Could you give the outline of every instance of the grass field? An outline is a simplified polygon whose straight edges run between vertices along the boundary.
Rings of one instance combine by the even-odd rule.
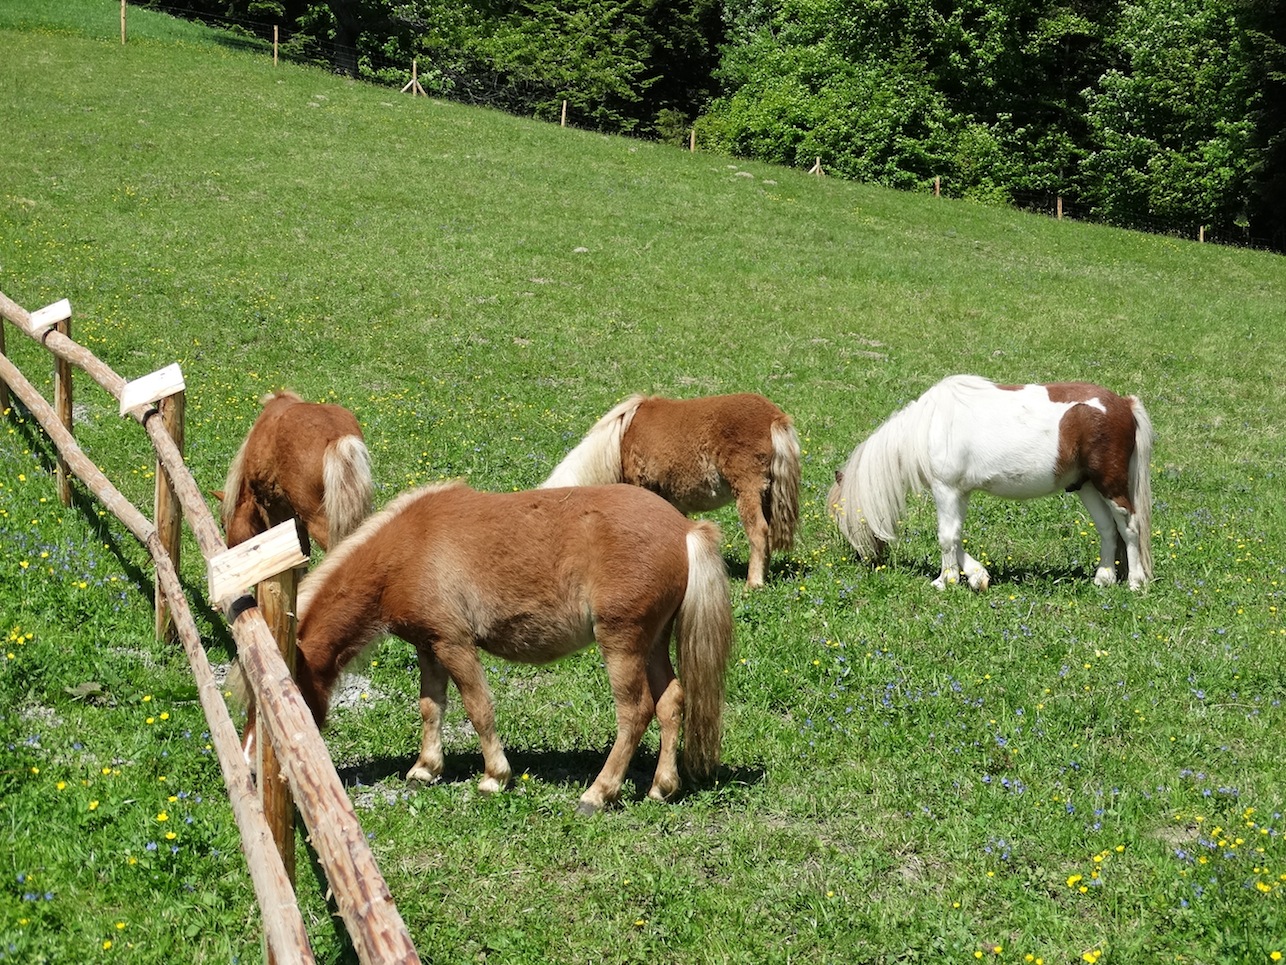
[[[119,44],[119,6],[108,0],[14,0],[0,7],[0,290],[29,309],[69,297],[75,337],[129,379],[179,361],[188,383],[188,462],[203,489],[216,489],[264,391],[281,386],[352,407],[368,433],[381,503],[407,487],[456,476],[497,491],[535,486],[597,417],[629,393],[763,392],[796,418],[805,451],[802,531],[761,592],[742,589],[748,547],[731,510],[721,510],[737,630],[721,781],[665,807],[645,800],[656,734],[637,756],[622,806],[586,821],[572,813],[615,733],[609,692],[595,652],[538,669],[487,662],[502,737],[519,778],[505,795],[479,795],[480,756],[456,700],[451,711],[446,780],[429,788],[402,781],[418,747],[417,678],[409,645],[388,639],[325,737],[421,956],[438,962],[1270,962],[1286,951],[1286,829],[1283,432],[1286,260],[890,191],[424,100],[285,65],[204,30],[131,9],[129,44]],[[259,957],[258,912],[185,659],[152,639],[150,568],[140,547],[91,500],[58,506],[47,444],[31,421],[11,411],[0,433],[0,962],[247,962]],[[916,499],[887,566],[863,567],[823,513],[832,471],[892,411],[953,371],[1015,382],[1085,378],[1143,398],[1155,422],[1155,583],[1143,594],[1091,585],[1098,541],[1074,495],[1021,504],[977,497],[965,533],[993,573],[988,593],[939,592],[932,505]],[[77,439],[138,506],[150,506],[153,464],[143,435],[88,378],[77,381]],[[306,864],[299,888],[319,961],[344,962],[349,954]],[[227,663],[232,642],[200,598],[204,567],[193,545],[183,561],[213,662]],[[8,354],[47,390],[52,364],[10,327]]]

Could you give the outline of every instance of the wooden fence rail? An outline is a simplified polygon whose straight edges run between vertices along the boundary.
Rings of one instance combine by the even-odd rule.
[[[253,597],[234,595],[216,601],[227,617],[245,676],[256,699],[259,724],[271,740],[358,957],[364,963],[411,963],[420,961],[314,723]],[[174,564],[154,525],[133,506],[78,447],[68,426],[1,351],[0,379],[37,418],[72,471],[145,546],[153,558],[177,634],[189,658],[239,830],[261,912],[269,954],[279,963],[314,961],[295,897],[267,825],[233,724],[212,674]],[[206,561],[227,550],[223,537],[157,407],[149,403],[130,408],[127,414],[142,424]],[[58,360],[83,370],[119,401],[127,382],[56,327],[32,327],[30,313],[0,292],[0,316],[40,343]]]

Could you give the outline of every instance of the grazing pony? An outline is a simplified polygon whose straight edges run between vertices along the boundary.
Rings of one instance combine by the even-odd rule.
[[[555,468],[541,488],[591,485],[622,482],[655,491],[685,514],[718,508],[734,500],[750,545],[747,586],[762,587],[771,552],[790,548],[797,522],[800,475],[800,444],[791,418],[765,397],[749,393],[680,400],[634,395],[607,412]]]
[[[541,665],[598,643],[616,703],[617,737],[599,776],[580,798],[579,811],[591,814],[617,798],[630,760],[653,716],[660,725],[660,750],[649,797],[664,801],[678,791],[677,747],[682,719],[684,768],[696,779],[708,778],[719,765],[726,665],[732,642],[731,600],[717,525],[687,519],[654,494],[622,485],[493,494],[477,492],[457,482],[433,485],[401,495],[345,539],[302,584],[299,599],[297,681],[319,727],[325,720],[331,691],[343,667],[384,632],[396,634],[416,648],[420,672],[421,751],[407,778],[434,782],[444,769],[441,730],[449,679],[454,681],[480,742],[485,771],[479,790],[495,793],[508,783],[512,771],[495,731],[494,707],[479,657],[480,649],[508,660]],[[670,659],[671,635],[677,643],[679,678]]]
[[[1119,559],[1131,589],[1139,588],[1152,578],[1150,461],[1154,437],[1150,419],[1139,398],[1122,396],[1084,381],[1043,385],[999,385],[972,375],[947,377],[891,417],[858,446],[837,476],[828,498],[829,512],[862,558],[877,561],[896,534],[908,491],[929,489],[936,505],[942,570],[934,585],[940,588],[959,581],[962,572],[975,591],[988,587],[989,572],[962,548],[962,525],[971,493],[980,490],[1017,500],[1076,490],[1100,535],[1100,556],[1094,583],[1105,587],[1118,581],[1114,561]]]
[[[229,469],[222,496],[222,517],[229,547],[242,543],[278,524],[298,516],[322,549],[331,549],[371,512],[372,484],[370,461],[358,422],[350,411],[338,405],[309,403],[290,391],[278,391],[263,398],[263,409],[242,444]]]

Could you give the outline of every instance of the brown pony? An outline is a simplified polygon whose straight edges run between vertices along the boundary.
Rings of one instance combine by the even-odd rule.
[[[656,492],[685,514],[715,509],[734,500],[750,545],[747,586],[762,587],[771,552],[790,548],[797,522],[800,475],[800,444],[790,416],[761,395],[747,393],[682,400],[634,395],[605,414],[552,472],[541,488],[623,482]]]
[[[445,483],[405,493],[347,537],[302,584],[299,599],[297,682],[320,727],[326,718],[331,690],[345,665],[386,631],[413,645],[420,668],[421,751],[407,779],[436,781],[443,769],[441,730],[449,679],[455,682],[480,742],[485,771],[479,788],[495,793],[508,783],[512,771],[495,731],[494,708],[478,653],[481,649],[508,660],[541,665],[598,643],[616,704],[617,738],[599,776],[580,798],[579,811],[591,814],[617,798],[629,762],[653,716],[660,724],[660,751],[649,798],[668,800],[680,788],[676,757],[682,719],[684,767],[696,779],[708,778],[719,765],[725,672],[733,637],[728,582],[716,525],[688,520],[655,495],[623,485],[493,494],[475,491],[460,483]],[[677,643],[679,679],[670,658],[671,635]]]
[[[298,515],[310,535],[324,549],[332,548],[371,512],[372,482],[369,456],[358,422],[350,411],[338,405],[309,403],[290,391],[278,391],[263,398],[263,409],[237,453],[229,469],[222,496],[222,517],[230,548]]]

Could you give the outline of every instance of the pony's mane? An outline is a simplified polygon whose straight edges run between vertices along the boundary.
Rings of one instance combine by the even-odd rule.
[[[240,445],[230,465],[224,484],[220,512],[225,538],[229,527],[235,515],[242,479],[245,454],[249,439],[249,431]]]
[[[621,441],[639,406],[648,397],[637,393],[618,404],[596,422],[581,442],[568,453],[539,488],[611,484],[622,482]]]
[[[905,511],[908,492],[921,492],[928,485],[930,448],[929,431],[933,422],[943,414],[944,404],[956,404],[960,397],[994,388],[994,384],[977,376],[959,375],[942,380],[915,400],[895,412],[855,449],[842,470],[837,485],[838,497],[829,508],[837,523],[865,559],[879,555],[879,542],[887,543],[896,539],[899,523]]]
[[[261,407],[276,399],[283,399],[296,402],[303,402],[302,397],[292,390],[282,388],[265,394],[260,400]]]
[[[466,488],[466,483],[456,479],[431,484],[400,494],[387,504],[383,509],[367,518],[360,526],[329,552],[320,564],[306,576],[299,586],[296,611],[299,619],[303,619],[312,600],[333,571],[346,566],[348,557],[367,541],[374,532],[399,513],[409,504],[428,494],[455,488]]]

